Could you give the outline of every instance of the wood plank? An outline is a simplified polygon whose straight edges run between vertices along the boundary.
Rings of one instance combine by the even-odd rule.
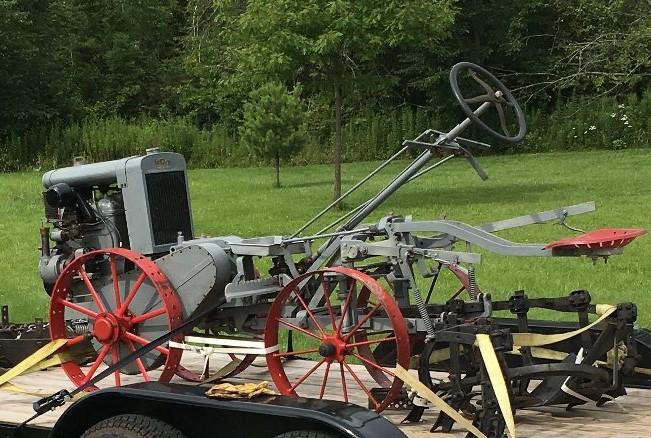
[[[651,406],[651,390],[629,389],[629,394],[602,408],[598,408],[594,404],[578,407],[568,411],[561,407],[545,407],[518,411],[516,417],[517,430],[520,437],[543,438],[567,435],[573,438],[590,438],[606,436],[651,437],[651,416],[647,414]],[[71,388],[71,384],[60,367],[16,378],[13,382],[27,390],[51,394],[63,388]],[[37,398],[29,395],[0,391],[0,421],[20,423],[32,415],[32,402]],[[399,426],[408,437],[420,438],[427,437],[464,437],[466,433],[460,429],[453,429],[452,433],[432,435],[429,431],[438,413],[434,410],[427,410],[420,423]],[[228,380],[236,383],[265,380],[271,382],[264,359],[257,359],[254,364],[238,376]],[[321,387],[324,366],[299,386],[299,394],[318,398]],[[313,361],[293,360],[285,364],[287,374],[291,381],[296,381],[314,365]],[[185,353],[182,365],[193,370],[200,371],[203,363],[201,356]],[[350,365],[368,388],[376,386],[362,365]],[[42,425],[52,425],[63,411],[59,410],[41,416],[35,424]],[[367,398],[361,390],[350,390],[350,401],[363,406],[367,406]],[[340,389],[338,366],[335,370],[337,377],[330,380],[326,392],[326,398]],[[387,411],[383,415],[398,425],[407,413],[402,411]],[[229,359],[225,356],[217,356],[210,360],[213,372],[228,363]],[[122,376],[122,381],[130,383],[140,381],[139,376]],[[113,380],[108,378],[103,386],[110,386]],[[158,376],[157,372],[152,372],[151,376]],[[182,383],[179,378],[173,380]]]

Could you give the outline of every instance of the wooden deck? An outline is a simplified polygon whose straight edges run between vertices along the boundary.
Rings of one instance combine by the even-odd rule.
[[[630,389],[629,394],[601,408],[591,405],[575,408],[570,411],[560,408],[541,408],[518,411],[516,418],[517,432],[519,437],[543,438],[565,436],[569,438],[593,437],[604,437],[651,438],[651,390]],[[19,377],[12,382],[27,390],[51,394],[63,388],[70,388],[71,384],[60,367]],[[6,421],[20,423],[33,414],[31,403],[38,397],[0,390],[0,421]],[[433,435],[429,431],[437,411],[426,413],[423,423],[399,426],[408,437],[464,437],[466,432],[459,429],[450,434],[437,433]],[[239,376],[228,381],[234,382],[271,380],[264,360],[259,359]],[[318,371],[300,387],[309,395],[318,396],[323,374]],[[313,364],[308,361],[297,360],[287,363],[290,376],[299,379]],[[199,370],[202,362],[199,357],[186,352],[183,364],[192,369]],[[52,425],[56,420],[62,411],[55,411],[44,415],[33,423],[41,425]],[[361,405],[366,405],[366,399],[362,391],[350,389],[351,401]],[[397,425],[404,416],[405,412],[386,412],[387,417]],[[326,394],[336,392],[339,380],[330,379],[332,384],[327,387]],[[227,363],[227,359],[216,358],[211,361],[214,369]],[[123,384],[135,380],[127,377],[122,379]],[[367,387],[374,387],[370,381],[366,381]],[[364,372],[359,372],[360,377],[368,375]]]

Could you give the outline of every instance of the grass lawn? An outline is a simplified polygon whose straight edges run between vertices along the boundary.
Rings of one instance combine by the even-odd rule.
[[[569,218],[572,225],[586,230],[603,227],[650,227],[651,188],[651,150],[630,150],[487,157],[480,160],[491,178],[483,183],[464,161],[453,162],[405,187],[385,203],[371,220],[391,212],[424,220],[444,217],[476,224],[593,200],[597,202],[597,212]],[[272,188],[273,168],[194,170],[189,175],[196,234],[255,236],[274,234],[290,234],[331,200],[331,167],[322,165],[281,169],[283,188]],[[651,266],[651,237],[645,236],[627,247],[623,256],[612,257],[606,265],[583,258],[508,258],[486,253],[477,270],[478,284],[496,298],[505,298],[514,290],[525,289],[530,296],[561,296],[575,289],[589,289],[595,302],[608,303],[632,301],[639,305],[639,324],[651,327],[651,277],[647,277]],[[37,271],[39,238],[38,231],[42,216],[40,173],[0,174],[0,279],[0,304],[9,304],[15,321],[46,316],[47,297],[42,290]],[[558,225],[544,224],[499,233],[505,238],[525,242],[549,242],[572,233]],[[395,163],[348,201],[350,207],[365,199],[394,176],[400,167]],[[378,163],[349,163],[343,167],[344,186],[349,187],[371,170]],[[336,217],[336,212],[328,215],[310,230],[315,231]]]

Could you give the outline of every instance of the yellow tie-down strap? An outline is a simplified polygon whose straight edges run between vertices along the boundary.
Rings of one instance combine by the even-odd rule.
[[[455,422],[465,429],[479,438],[486,438],[486,435],[484,434],[472,424],[473,423],[464,417],[456,410],[449,405],[415,377],[409,373],[406,369],[399,365],[397,365],[395,372],[396,376],[413,389],[421,397],[426,399],[443,412],[455,420]]]
[[[475,342],[479,349],[494,392],[501,412],[506,424],[510,438],[516,438],[515,427],[515,423],[511,406],[509,394],[505,380],[489,334],[477,334]]]
[[[41,370],[53,366],[58,365],[73,358],[67,354],[57,353],[68,341],[68,339],[58,339],[50,342],[42,347],[15,366],[0,376],[0,389],[33,395],[42,396],[42,394],[27,391],[9,382],[13,379],[24,374]]]
[[[590,324],[582,328],[565,333],[548,335],[531,333],[513,333],[513,345],[519,347],[537,347],[552,344],[566,340],[578,335],[590,329],[600,323],[617,310],[616,306],[600,304],[596,306],[596,313],[600,315],[599,318]]]

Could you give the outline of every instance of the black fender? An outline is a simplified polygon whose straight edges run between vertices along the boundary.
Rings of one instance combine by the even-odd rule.
[[[327,431],[346,438],[368,438],[372,437],[395,438],[406,437],[396,426],[378,414],[360,406],[342,402],[283,396],[271,396],[259,397],[252,400],[218,400],[205,396],[206,387],[154,382],[146,382],[133,385],[105,389],[90,393],[72,404],[59,419],[50,433],[51,438],[71,438],[80,436],[85,430],[103,419],[122,414],[139,414],[157,418],[170,424],[182,431],[188,437],[271,438],[282,433],[297,430],[310,430]]]

